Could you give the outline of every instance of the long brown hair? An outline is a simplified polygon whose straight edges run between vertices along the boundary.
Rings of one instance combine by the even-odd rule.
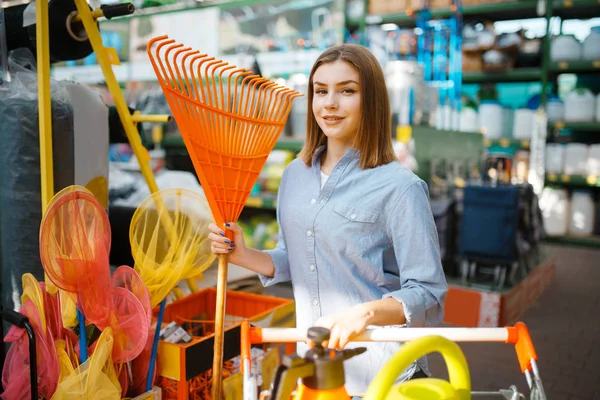
[[[349,63],[358,71],[360,79],[361,103],[361,115],[358,132],[354,145],[360,152],[359,164],[361,168],[371,168],[397,160],[393,150],[391,138],[391,113],[388,93],[383,72],[379,63],[369,50],[362,46],[353,44],[344,44],[332,47],[321,54],[313,66],[309,76],[307,100],[308,104],[306,141],[298,157],[304,161],[307,166],[311,165],[314,152],[318,147],[327,143],[327,138],[319,127],[312,111],[313,91],[313,77],[316,71],[321,65],[341,60]]]

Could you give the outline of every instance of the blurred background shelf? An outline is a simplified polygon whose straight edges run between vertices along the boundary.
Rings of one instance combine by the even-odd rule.
[[[496,21],[533,18],[539,17],[536,11],[537,0],[526,0],[503,3],[479,4],[475,5],[463,6],[463,16],[467,17],[486,19]],[[368,15],[366,18],[366,24],[394,23],[401,27],[410,27],[415,25],[415,11],[411,10],[400,13],[377,15]],[[453,13],[452,8],[441,8],[429,10],[431,17],[435,19],[450,17]],[[357,25],[361,22],[357,20],[349,20],[350,25]]]
[[[494,82],[499,83],[506,82],[504,83],[513,82],[535,82],[539,81],[543,71],[539,68],[521,68],[507,71],[500,71],[464,72],[463,75],[463,83],[467,84],[472,83]]]
[[[248,198],[245,204],[246,207],[263,209],[272,210],[276,209],[276,199],[267,198],[259,196],[252,196]]]
[[[579,123],[573,122],[556,122],[554,123],[549,123],[549,129],[556,129],[561,130],[565,129],[577,131],[596,132],[600,133],[600,122],[583,122]]]
[[[581,187],[600,187],[600,181],[597,176],[591,176],[569,175],[562,174],[562,175],[555,174],[549,173],[551,174],[546,174],[546,182],[553,184],[559,184],[564,186]]]
[[[576,61],[551,61],[549,65],[550,71],[554,73],[596,73],[600,72],[600,60],[580,60]]]
[[[503,148],[515,148],[528,149],[530,146],[530,140],[519,140],[503,138],[504,139],[484,139],[484,146],[486,147],[497,146]]]
[[[585,237],[565,236],[560,236],[556,237],[548,237],[543,240],[547,243],[568,246],[576,246],[581,247],[592,248],[596,249],[600,248],[600,237],[598,236]]]

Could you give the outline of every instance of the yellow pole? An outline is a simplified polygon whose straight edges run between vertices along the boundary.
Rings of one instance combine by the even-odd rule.
[[[116,108],[122,122],[126,135],[140,166],[141,172],[149,188],[150,193],[154,193],[159,190],[149,163],[149,157],[146,150],[143,146],[139,134],[134,125],[133,119],[113,71],[107,52],[103,45],[101,36],[96,24],[93,14],[85,0],[74,0],[78,11],[78,15],[82,22],[106,81],[107,86],[110,92],[113,97]]]
[[[172,116],[168,115],[156,114],[158,115],[148,115],[134,114],[132,117],[132,121],[135,123],[145,122],[150,123],[166,123],[171,121],[172,120]]]
[[[42,213],[45,213],[47,207],[54,194],[53,165],[52,132],[51,107],[50,78],[49,39],[48,8],[48,0],[38,0],[36,3],[36,36],[37,58],[38,92],[38,106],[40,153],[41,191]]]

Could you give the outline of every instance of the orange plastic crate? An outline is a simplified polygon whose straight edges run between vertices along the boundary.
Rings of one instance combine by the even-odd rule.
[[[163,326],[173,321],[185,329],[193,337],[189,344],[176,344],[159,341],[157,360],[159,379],[158,383],[163,389],[163,397],[167,399],[209,399],[213,354],[215,309],[216,305],[216,289],[207,288],[180,299],[166,306],[163,319]],[[241,322],[247,319],[252,325],[264,327],[293,327],[295,323],[294,300],[241,292],[227,291],[224,348],[224,360],[229,360],[240,355]],[[231,362],[226,361],[223,370],[224,379],[236,372]],[[294,349],[287,345],[286,352],[290,352]],[[155,309],[155,316],[159,313]]]

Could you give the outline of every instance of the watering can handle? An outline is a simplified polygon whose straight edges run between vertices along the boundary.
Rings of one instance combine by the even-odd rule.
[[[457,344],[452,341],[440,336],[427,336],[404,344],[400,350],[394,354],[373,380],[365,393],[364,400],[377,400],[386,399],[397,377],[417,359],[422,357],[432,352],[437,352],[441,353],[448,367],[449,379],[450,383],[456,391],[457,395],[457,400],[465,400],[470,399],[471,388],[470,381],[470,376],[466,359]]]

